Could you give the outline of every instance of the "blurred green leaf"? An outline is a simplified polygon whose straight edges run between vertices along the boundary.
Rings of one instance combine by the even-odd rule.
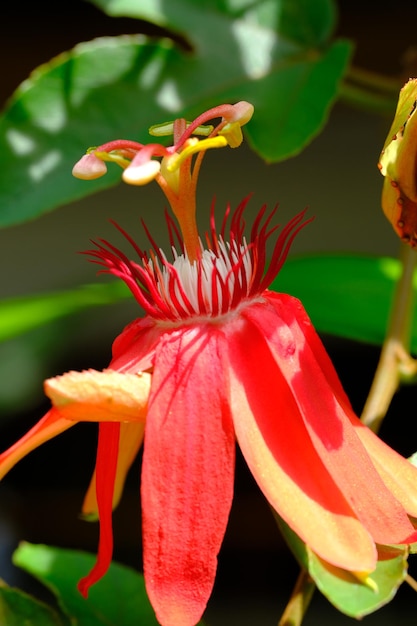
[[[250,144],[266,161],[279,161],[297,153],[317,135],[325,124],[329,110],[338,95],[338,86],[349,61],[352,46],[345,40],[331,40],[335,19],[334,4],[329,0],[317,0],[313,3],[306,0],[245,1],[241,0],[169,0],[169,2],[96,2],[114,15],[125,15],[162,21],[182,34],[190,42],[191,50],[185,50],[169,39],[157,40],[138,35],[102,38],[79,45],[37,69],[14,93],[0,119],[0,227],[16,224],[38,216],[44,212],[115,184],[120,178],[120,170],[114,165],[105,177],[87,183],[71,177],[72,167],[88,147],[119,137],[148,141],[147,129],[150,125],[180,115],[191,117],[210,107],[225,101],[248,100],[253,102],[256,112],[247,129]]]
[[[336,25],[336,6],[332,0],[204,0],[197,3],[193,0],[140,0],[88,0],[110,15],[144,19],[182,35],[192,47],[197,65],[202,70],[197,85],[204,79],[205,86],[197,91],[197,98],[205,98],[204,91],[209,86],[216,99],[210,94],[208,102],[248,100],[255,105],[255,115],[246,131],[251,147],[269,162],[281,161],[300,152],[323,127],[329,110],[338,94],[338,84],[347,68],[352,46],[345,40],[330,41]],[[182,70],[188,72],[191,66],[187,63]]]
[[[17,414],[21,415],[32,410],[44,401],[44,395],[42,382],[54,369],[54,365],[65,350],[64,335],[61,324],[52,323],[47,326],[42,326],[34,331],[0,343],[0,417],[1,423],[7,420],[13,420]]]
[[[407,549],[388,548],[382,546],[378,548],[378,561],[376,569],[367,577],[366,582],[362,582],[352,573],[333,566],[322,560],[310,550],[282,519],[275,514],[275,518],[282,533],[290,548],[302,567],[308,571],[320,591],[338,610],[351,617],[359,619],[377,610],[392,600],[407,574]]]
[[[354,340],[381,345],[384,339],[395,285],[401,273],[401,264],[397,259],[386,257],[371,257],[355,255],[337,255],[326,254],[299,257],[288,260],[270,288],[276,291],[288,293],[300,299],[318,331]],[[415,321],[412,326],[411,346],[413,353],[417,353],[417,312],[415,312]],[[414,287],[417,292],[417,274],[414,281]]]
[[[52,608],[42,603],[20,590],[8,587],[0,580],[0,623],[4,626],[63,626],[67,624]]]
[[[105,305],[117,302],[123,299],[131,297],[131,293],[122,281],[114,281],[81,286],[71,290],[12,298],[0,301],[0,342],[14,337],[61,318],[91,307]]]
[[[157,626],[158,624],[146,593],[143,578],[140,574],[127,567],[113,563],[105,576],[90,589],[88,599],[83,599],[76,586],[80,578],[86,575],[95,563],[95,556],[87,553],[41,545],[36,545],[24,542],[18,547],[13,556],[14,564],[31,574],[54,593],[63,612],[71,618],[71,623],[76,626]]]
[[[336,8],[334,0],[317,0],[313,3],[309,0],[199,0],[198,4],[193,0],[143,0],[139,3],[135,0],[87,0],[109,15],[115,17],[128,17],[146,20],[173,32],[185,34],[187,39],[194,48],[213,46],[212,31],[209,27],[212,23],[223,26],[220,32],[229,34],[229,29],[225,30],[227,21],[234,20],[247,19],[263,28],[275,28],[276,32],[285,33],[288,38],[305,45],[315,45],[326,42],[332,34],[336,25]]]

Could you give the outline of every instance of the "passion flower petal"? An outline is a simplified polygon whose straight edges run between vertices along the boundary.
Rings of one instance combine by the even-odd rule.
[[[142,444],[144,434],[145,424],[141,422],[128,422],[120,424],[119,451],[117,461],[117,465],[112,505],[113,511],[119,503],[121,497],[127,474]],[[96,477],[97,472],[95,468],[82,506],[82,517],[90,521],[94,521],[98,519],[98,505],[97,500]]]
[[[141,488],[143,513],[144,571],[147,590],[159,622],[173,626],[194,626],[200,619],[212,590],[217,566],[217,557],[225,531],[233,495],[235,441],[229,406],[224,383],[227,376],[223,363],[224,344],[222,334],[211,328],[201,326],[163,336],[157,350],[145,435]]]
[[[46,380],[44,384],[46,394],[57,408],[62,416],[69,420],[76,421],[116,421],[120,422],[131,421],[144,421],[146,412],[151,382],[151,377],[148,373],[137,374],[122,374],[113,370],[97,371],[91,369],[83,372],[72,371],[60,376]]]
[[[295,532],[324,560],[346,570],[369,572],[375,568],[377,555],[374,542],[369,532],[362,524],[323,463],[311,441],[296,401],[289,387],[285,376],[278,368],[269,348],[268,341],[253,323],[239,321],[228,335],[229,354],[231,369],[231,404],[235,430],[239,445],[253,475],[270,504]],[[262,368],[254,368],[252,363],[262,363]],[[262,314],[263,306],[258,304],[257,309]],[[291,349],[287,357],[291,364]]]
[[[0,479],[2,479],[10,470],[17,463],[29,453],[44,443],[58,435],[74,425],[74,422],[64,418],[58,410],[51,408],[42,419],[19,440],[7,450],[0,455]]]

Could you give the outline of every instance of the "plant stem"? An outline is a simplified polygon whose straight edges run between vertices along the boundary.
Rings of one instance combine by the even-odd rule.
[[[395,97],[391,94],[382,94],[378,92],[374,92],[368,88],[361,85],[353,84],[347,81],[343,81],[339,88],[339,98],[343,101],[350,105],[361,109],[380,114],[386,114],[392,116],[395,110],[398,99],[398,91]]]
[[[277,626],[300,626],[307,609],[309,605],[315,589],[315,584],[306,570],[302,569],[300,573],[290,599],[280,620]]]
[[[402,377],[410,377],[416,374],[416,362],[411,358],[409,349],[411,320],[414,300],[413,283],[414,270],[416,265],[417,253],[411,247],[402,245],[401,251],[402,273],[397,285],[394,296],[387,333],[383,344],[379,361],[367,400],[364,407],[361,418],[362,422],[377,433],[386,414],[392,399],[399,386]]]
[[[360,85],[364,85],[365,87],[385,93],[397,99],[399,90],[402,86],[402,81],[400,77],[392,77],[352,65],[347,69],[346,78],[349,82],[353,82]]]
[[[417,592],[417,581],[409,575],[407,573],[405,580],[410,587],[416,592]]]
[[[401,78],[391,77],[353,66],[350,66],[339,89],[339,96],[341,100],[351,105],[373,112],[392,115],[395,110],[398,99],[398,94],[403,84]]]

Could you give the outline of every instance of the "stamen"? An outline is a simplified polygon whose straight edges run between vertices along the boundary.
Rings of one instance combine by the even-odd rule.
[[[251,230],[250,242],[246,241],[244,234],[245,222],[243,218],[248,199],[247,197],[230,216],[230,207],[226,211],[226,216],[223,220],[220,235],[216,232],[213,204],[209,230],[206,234],[206,248],[199,239],[199,257],[195,260],[189,257],[182,244],[179,252],[172,244],[173,261],[169,262],[164,253],[156,244],[145,226],[145,230],[153,247],[148,255],[141,251],[129,235],[118,226],[119,230],[133,246],[140,259],[140,263],[129,260],[124,253],[105,241],[96,244],[98,249],[89,252],[107,271],[123,279],[147,314],[156,320],[177,324],[198,317],[215,322],[218,318],[231,312],[243,302],[252,298],[258,298],[268,287],[283,265],[294,237],[311,219],[305,221],[305,210],[298,214],[284,227],[277,239],[269,266],[266,260],[266,246],[269,239],[277,230],[279,226],[271,226],[271,220],[276,211],[276,206],[268,215],[263,205]],[[168,217],[167,221],[173,243],[172,218]],[[177,238],[179,233],[174,228]]]

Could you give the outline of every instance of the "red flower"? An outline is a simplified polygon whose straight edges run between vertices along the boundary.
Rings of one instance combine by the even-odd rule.
[[[263,207],[246,241],[243,217],[247,199],[232,214],[228,211],[218,232],[213,216],[203,244],[194,230],[191,158],[175,143],[180,170],[167,173],[155,165],[146,165],[171,199],[185,239],[185,248],[171,218],[167,218],[170,233],[179,240],[170,262],[154,242],[148,255],[119,227],[134,248],[135,260],[101,239],[89,253],[106,271],[123,279],[146,314],[129,325],[114,342],[112,362],[104,372],[69,373],[45,382],[45,389],[54,406],[39,424],[0,458],[0,470],[2,474],[36,446],[81,420],[99,421],[99,440],[95,473],[83,506],[84,515],[100,517],[99,551],[96,567],[79,583],[82,594],[107,571],[112,555],[112,510],[120,496],[125,476],[144,438],[141,486],[145,583],[159,622],[166,626],[193,626],[200,619],[212,590],[220,547],[224,536],[233,495],[235,438],[257,483],[272,507],[316,554],[333,565],[365,576],[377,566],[376,544],[408,544],[417,540],[417,534],[409,517],[417,517],[417,469],[381,441],[354,414],[330,360],[300,302],[293,297],[268,291],[268,286],[282,267],[295,234],[306,224],[304,211],[280,231],[270,225],[274,214]],[[276,235],[273,255],[267,267],[266,243]],[[171,159],[161,149],[150,151]],[[126,142],[118,142],[118,149],[126,151]]]

